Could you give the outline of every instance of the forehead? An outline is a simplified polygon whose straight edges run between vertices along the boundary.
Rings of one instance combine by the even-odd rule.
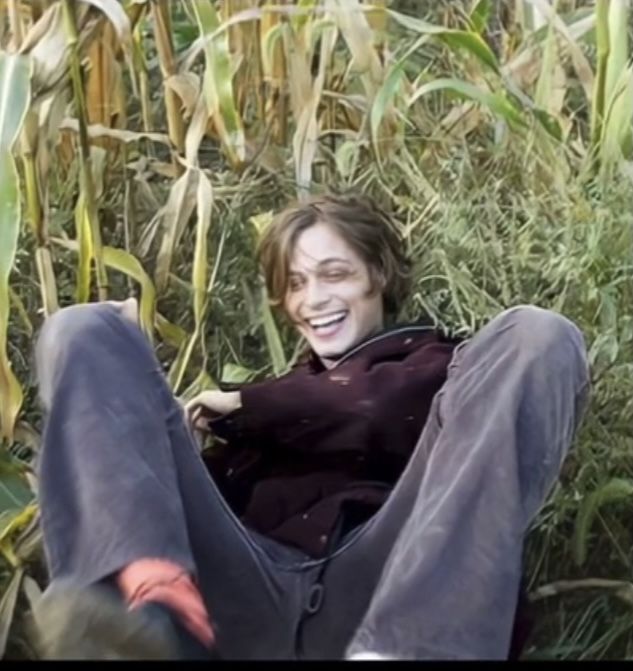
[[[363,263],[361,258],[355,250],[334,227],[327,223],[318,222],[298,234],[290,254],[290,270],[299,270],[306,267],[310,268],[334,259],[342,260],[354,264]]]

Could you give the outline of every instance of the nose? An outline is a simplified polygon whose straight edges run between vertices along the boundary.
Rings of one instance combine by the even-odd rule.
[[[326,286],[316,278],[310,278],[307,283],[305,300],[307,307],[313,310],[319,309],[326,305],[330,298],[330,296]]]

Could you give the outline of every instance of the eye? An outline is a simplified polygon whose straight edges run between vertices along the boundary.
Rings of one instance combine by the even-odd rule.
[[[349,271],[342,269],[332,269],[323,273],[323,277],[326,281],[330,282],[334,282],[341,281],[350,275]]]
[[[298,276],[290,276],[288,283],[288,290],[294,292],[295,292],[301,289],[304,283],[302,278]]]

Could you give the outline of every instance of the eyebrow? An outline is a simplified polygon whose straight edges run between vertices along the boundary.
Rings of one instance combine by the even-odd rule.
[[[341,263],[347,265],[352,265],[351,262],[343,258],[337,257],[330,257],[317,262],[317,268],[328,265],[334,263]],[[295,269],[290,268],[289,273],[294,274],[301,273],[302,271]]]

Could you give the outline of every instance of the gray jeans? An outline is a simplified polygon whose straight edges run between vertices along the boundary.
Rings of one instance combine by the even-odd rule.
[[[445,384],[434,400],[429,419],[406,469],[386,503],[370,521],[350,533],[326,560],[313,560],[298,551],[251,532],[235,517],[207,472],[181,411],[143,334],[110,303],[65,308],[46,321],[36,349],[40,394],[46,418],[39,465],[42,526],[51,587],[61,580],[81,586],[104,580],[134,559],[159,556],[180,563],[194,573],[215,625],[220,655],[228,659],[334,659],[367,650],[402,659],[505,659],[508,653],[522,569],[523,543],[526,531],[556,479],[581,416],[589,384],[584,342],[578,327],[555,313],[525,305],[503,312],[455,351]]]

